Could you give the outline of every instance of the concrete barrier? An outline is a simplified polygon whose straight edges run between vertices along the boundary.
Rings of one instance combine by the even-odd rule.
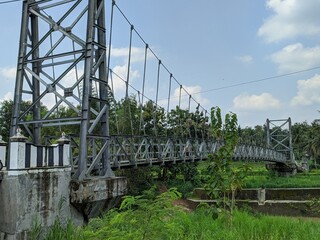
[[[127,191],[127,185],[126,178],[117,177],[111,178],[96,176],[80,181],[71,179],[70,142],[64,135],[58,140],[56,144],[48,146],[41,146],[28,143],[26,138],[19,131],[17,135],[11,138],[9,146],[10,156],[6,165],[0,172],[0,240],[28,239],[28,234],[34,225],[40,225],[44,231],[49,229],[54,223],[56,219],[64,226],[70,218],[75,225],[82,225],[91,217],[96,216],[106,209],[112,207]],[[0,159],[6,156],[6,143],[0,141]]]
[[[64,136],[57,141],[57,143],[49,146],[36,145],[27,142],[25,137],[21,135],[17,135],[11,138],[10,147],[10,154],[9,163],[6,169],[13,175],[19,174],[22,170],[31,169],[45,168],[60,167],[68,167],[71,165],[70,160],[70,141]]]
[[[0,186],[0,239],[28,239],[28,233],[36,223],[45,229],[54,224],[55,220],[58,218],[62,225],[66,224],[69,218],[78,224],[83,224],[84,220],[83,216],[70,204],[70,192],[69,185],[71,178],[70,151],[69,141],[66,139],[61,139],[55,145],[47,146],[37,146],[27,142],[25,137],[19,134],[11,138],[10,146],[10,157],[8,162],[1,172],[2,179]],[[0,144],[0,158],[5,155],[5,151]]]

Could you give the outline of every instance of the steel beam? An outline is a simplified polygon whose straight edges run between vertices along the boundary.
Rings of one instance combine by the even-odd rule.
[[[79,139],[75,140],[79,146],[76,171],[74,177],[80,179],[89,178],[88,169],[97,169],[90,167],[91,159],[95,159],[94,164],[99,166],[99,171],[93,175],[108,176],[113,176],[108,155],[109,141],[109,127],[108,116],[109,110],[107,69],[106,58],[106,29],[104,0],[24,0],[22,4],[22,16],[19,49],[11,130],[11,136],[15,135],[16,131],[19,126],[24,130],[24,134],[35,144],[40,144],[44,142],[41,132],[45,132],[45,127],[74,125],[78,125],[78,131]],[[60,117],[60,107],[66,107],[72,111],[74,115]],[[30,105],[22,110],[21,106],[24,101],[29,101]],[[51,103],[54,98],[56,103]],[[61,135],[58,131],[57,136]]]
[[[293,147],[292,142],[292,127],[291,118],[287,118],[289,119],[285,119],[271,120],[267,119],[266,123],[267,135],[267,147],[276,151],[282,153],[286,154],[288,160],[292,163],[294,163]]]

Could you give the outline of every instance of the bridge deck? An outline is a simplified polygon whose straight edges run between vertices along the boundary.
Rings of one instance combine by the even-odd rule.
[[[92,151],[93,155],[88,157],[86,173],[87,176],[101,168],[101,164],[102,152],[108,149],[108,158],[111,168],[114,169],[152,165],[159,165],[169,163],[192,162],[204,160],[207,160],[209,155],[216,153],[223,144],[219,142],[208,139],[184,139],[145,137],[137,137],[111,136],[104,140],[99,149],[95,149],[96,145],[93,146]],[[239,144],[234,150],[233,160],[277,162],[280,163],[287,163],[287,156],[274,150],[258,146]],[[77,168],[78,156],[73,156],[74,161],[73,162],[74,168]]]

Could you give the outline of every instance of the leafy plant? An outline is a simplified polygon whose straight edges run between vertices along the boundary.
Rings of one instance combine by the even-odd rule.
[[[224,126],[222,121],[220,108],[216,107],[211,109],[211,123],[213,136],[219,143],[218,150],[213,154],[208,157],[210,162],[205,174],[205,189],[210,197],[217,200],[218,205],[222,205],[224,210],[230,209],[230,211],[232,217],[235,206],[235,195],[237,190],[241,189],[245,176],[249,170],[248,166],[244,164],[240,169],[233,167],[232,160],[234,154],[234,150],[238,142],[238,131],[237,116],[232,113],[225,114]]]
[[[99,220],[95,220],[90,223],[84,234],[88,239],[95,232],[96,239],[173,239],[183,233],[178,220],[177,219],[186,213],[174,206],[173,201],[181,197],[181,194],[176,189],[172,188],[155,197],[153,197],[152,191],[140,196],[126,196],[123,201],[118,211],[114,210],[110,212],[103,218]]]

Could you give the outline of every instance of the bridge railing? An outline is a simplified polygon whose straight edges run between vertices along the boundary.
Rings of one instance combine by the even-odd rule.
[[[10,171],[10,174],[14,172],[18,172],[21,170],[25,170],[47,168],[63,168],[71,166],[70,157],[70,147],[69,140],[64,136],[57,140],[55,144],[47,145],[36,145],[31,143],[27,141],[27,138],[20,134],[13,137],[11,137],[9,145],[10,155],[9,159],[5,163],[6,170]],[[6,153],[6,146],[4,145],[0,147],[0,151],[1,161],[5,157]]]
[[[92,146],[92,150],[89,155],[87,163],[87,168],[85,174],[87,177],[97,175],[101,175],[102,169],[105,167],[102,158],[102,152],[106,151],[108,155],[107,158],[109,169],[117,169],[131,167],[158,165],[167,163],[192,162],[206,160],[210,154],[214,153],[224,144],[211,139],[177,138],[142,136],[111,136],[103,139],[104,144],[98,144],[91,140]],[[286,163],[287,159],[286,155],[264,147],[243,144],[239,144],[234,150],[234,160],[246,160],[276,162]],[[73,156],[73,169],[77,170],[78,156]]]
[[[279,162],[285,163],[288,159],[287,155],[265,147],[250,145],[243,144],[239,144],[235,149],[234,154],[234,159],[237,160],[254,160],[258,161],[258,160],[262,161]]]
[[[206,160],[210,154],[216,153],[223,143],[210,139],[153,137],[147,136],[112,136],[100,139],[100,142],[94,141],[98,139],[93,138],[89,141],[90,149],[84,174],[86,178],[94,176],[106,176],[116,169],[131,167],[158,165],[167,163],[192,162]],[[27,169],[49,167],[71,166],[74,173],[78,170],[78,159],[77,140],[71,138],[71,141],[64,136],[57,141],[57,144],[49,146],[41,146],[28,143],[25,138],[17,138],[10,143],[11,154],[8,169]],[[258,146],[243,144],[238,144],[234,150],[234,160],[246,160],[276,162],[286,163],[287,159],[287,155],[273,150]]]

